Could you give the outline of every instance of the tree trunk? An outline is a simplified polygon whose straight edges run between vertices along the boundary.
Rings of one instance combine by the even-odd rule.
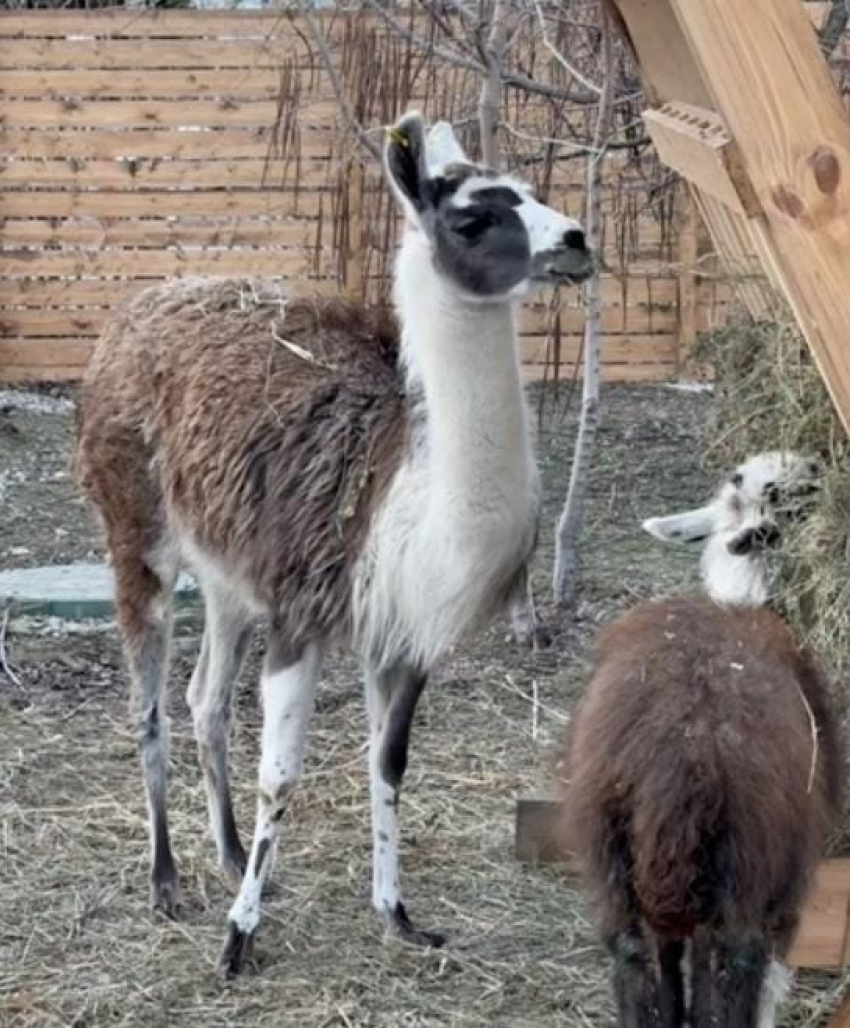
[[[555,600],[561,608],[573,602],[578,564],[578,550],[584,515],[586,496],[593,458],[598,425],[600,362],[601,284],[598,270],[585,286],[586,318],[583,349],[584,371],[581,412],[567,497],[557,527],[553,588]],[[614,65],[610,23],[605,8],[602,8],[603,88],[599,103],[593,150],[588,159],[587,180],[587,204],[585,230],[588,246],[596,253],[600,252],[602,241],[601,206],[601,190],[605,142],[610,129],[614,88]]]

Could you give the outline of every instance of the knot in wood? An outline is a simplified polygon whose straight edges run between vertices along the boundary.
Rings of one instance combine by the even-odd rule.
[[[775,187],[771,194],[772,200],[776,208],[781,212],[796,220],[800,218],[804,211],[804,205],[799,195],[792,188],[782,185]]]
[[[832,149],[826,146],[821,146],[816,149],[809,159],[818,189],[825,194],[834,194],[839,186],[841,175],[841,167],[838,157]]]

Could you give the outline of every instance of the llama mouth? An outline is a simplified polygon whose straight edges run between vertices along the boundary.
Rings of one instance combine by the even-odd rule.
[[[538,255],[533,262],[532,273],[534,280],[543,284],[554,284],[579,285],[591,277],[596,271],[595,261],[589,253],[575,250],[551,251]]]

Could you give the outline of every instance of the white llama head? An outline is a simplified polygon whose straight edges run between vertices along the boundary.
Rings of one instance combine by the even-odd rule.
[[[707,592],[716,602],[737,605],[760,606],[769,599],[769,581],[766,551],[778,543],[783,525],[790,519],[801,516],[817,491],[822,467],[816,459],[788,451],[769,451],[751,457],[734,471],[707,505],[686,512],[645,520],[642,528],[663,542],[704,543],[701,559],[701,577]]]
[[[469,162],[447,122],[437,122],[426,136],[423,121],[419,113],[408,113],[389,131],[385,151],[386,174],[412,228],[427,239],[434,268],[466,296],[480,300],[498,300],[521,296],[533,285],[582,282],[593,273],[594,264],[579,222],[535,200],[530,186],[517,179]]]

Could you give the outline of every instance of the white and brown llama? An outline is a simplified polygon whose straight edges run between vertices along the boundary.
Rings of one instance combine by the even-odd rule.
[[[197,575],[207,611],[202,649],[188,692],[219,861],[242,882],[230,916],[220,966],[229,973],[243,968],[259,919],[260,896],[288,798],[300,774],[304,741],[325,650],[337,641],[351,644],[363,659],[369,715],[374,905],[392,931],[412,942],[439,946],[441,935],[413,928],[403,904],[399,877],[397,811],[412,718],[429,671],[449,647],[501,611],[522,583],[535,536],[538,488],[518,359],[516,306],[531,286],[583,281],[594,267],[578,222],[537,202],[525,183],[469,163],[446,124],[435,125],[427,139],[421,117],[410,113],[390,131],[385,151],[385,173],[407,219],[395,270],[394,296],[400,326],[379,310],[341,301],[289,301],[276,283],[253,280],[184,280],[146,291],[124,308],[104,331],[90,363],[81,399],[77,464],[80,482],[103,516],[116,582],[117,613],[140,715],[142,765],[150,818],[152,905],[174,915],[179,881],[169,842],[166,808],[167,728],[164,699],[174,582],[182,563]],[[263,615],[270,625],[262,682],[263,724],[256,827],[247,863],[231,810],[227,755],[232,690],[255,617]]]
[[[566,750],[563,818],[564,844],[579,856],[596,905],[601,936],[612,955],[620,1028],[774,1028],[776,1002],[788,984],[782,960],[793,938],[805,893],[839,803],[842,763],[837,727],[825,685],[810,657],[798,647],[784,621],[764,606],[771,596],[764,549],[777,541],[785,514],[791,514],[815,487],[817,464],[789,452],[755,456],[738,468],[709,505],[682,514],[648,520],[643,527],[661,540],[704,541],[701,576],[708,595],[642,603],[617,620],[599,635],[591,681],[573,720]]]

